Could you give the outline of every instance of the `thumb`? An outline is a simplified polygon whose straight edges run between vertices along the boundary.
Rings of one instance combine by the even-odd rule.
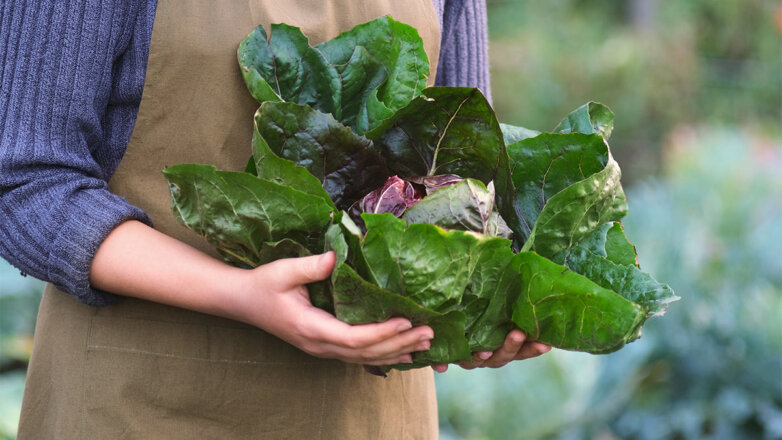
[[[329,277],[334,267],[336,258],[334,252],[331,251],[323,254],[297,258],[284,259],[277,262],[282,266],[276,269],[280,271],[279,274],[283,276],[283,284],[288,284],[284,287],[293,287],[317,281],[323,280]]]

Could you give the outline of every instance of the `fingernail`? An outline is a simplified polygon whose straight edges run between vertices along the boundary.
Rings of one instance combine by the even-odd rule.
[[[406,321],[404,322],[399,324],[397,328],[398,333],[399,332],[403,332],[412,328],[412,324],[408,321]]]
[[[419,341],[431,341],[429,340],[433,339],[434,335],[429,333],[426,333],[420,336]]]
[[[480,352],[479,351],[478,356],[481,360],[485,360],[489,359],[492,355],[492,352]]]
[[[521,335],[515,334],[511,336],[511,340],[512,342],[517,344],[522,342],[523,341],[523,337]]]
[[[406,355],[401,358],[401,362],[399,363],[404,363],[408,364],[413,362],[412,360],[412,356],[408,355]]]
[[[431,345],[429,341],[425,341],[423,342],[418,344],[415,348],[416,351],[421,351],[428,350],[431,346]]]

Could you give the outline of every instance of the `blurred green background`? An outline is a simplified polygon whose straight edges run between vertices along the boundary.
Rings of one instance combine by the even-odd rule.
[[[592,99],[610,106],[617,116],[610,146],[621,167],[630,206],[624,229],[638,248],[641,266],[660,280],[670,284],[682,300],[673,304],[665,317],[648,320],[640,340],[611,355],[597,356],[555,350],[544,356],[496,370],[465,371],[455,367],[437,377],[442,439],[726,439],[782,439],[782,3],[770,0],[488,0],[494,104],[501,121],[541,130],[551,129],[567,112]],[[0,440],[14,439],[36,311],[42,285],[0,261]]]

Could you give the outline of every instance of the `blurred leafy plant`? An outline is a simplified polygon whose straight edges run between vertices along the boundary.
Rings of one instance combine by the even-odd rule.
[[[695,130],[683,128],[674,132],[666,150],[667,174],[660,179],[650,180],[629,189],[630,212],[624,225],[642,251],[639,257],[643,268],[664,279],[682,296],[681,306],[670,311],[663,326],[651,321],[644,329],[644,338],[619,352],[600,358],[580,354],[557,352],[494,372],[452,372],[437,378],[444,437],[468,438],[591,439],[782,439],[782,222],[782,174],[782,142],[740,131],[708,128]]]
[[[521,2],[509,0],[489,0],[490,49],[493,89],[505,91],[494,97],[494,107],[502,121],[543,127],[572,107],[572,103],[596,99],[612,108],[623,120],[613,134],[614,155],[622,166],[627,183],[661,170],[659,146],[664,136],[678,124],[703,123],[752,125],[772,136],[779,136],[782,131],[782,74],[782,29],[775,21],[776,2],[764,0],[702,0],[680,1],[638,0],[609,1],[587,0],[560,0],[541,2]]]
[[[32,348],[32,338],[38,306],[44,283],[31,277],[24,277],[4,260],[0,259],[0,397],[0,440],[15,438],[25,380],[25,370]]]

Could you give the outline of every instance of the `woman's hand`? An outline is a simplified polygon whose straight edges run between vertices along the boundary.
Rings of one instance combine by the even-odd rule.
[[[523,360],[539,356],[549,351],[551,347],[542,343],[533,341],[528,341],[525,334],[517,329],[513,329],[507,336],[503,345],[493,352],[485,351],[473,353],[473,357],[472,362],[464,362],[458,363],[461,367],[468,370],[481,367],[494,368],[498,368],[503,366],[514,360]],[[445,372],[448,368],[448,364],[440,364],[432,366],[434,370],[440,373]]]
[[[237,309],[242,311],[237,318],[267,331],[316,357],[339,359],[346,362],[370,365],[381,365],[412,362],[410,352],[429,349],[433,333],[431,328],[424,326],[413,328],[409,320],[402,318],[394,318],[382,323],[358,325],[350,325],[338,320],[333,315],[312,306],[305,284],[329,278],[336,258],[330,253],[308,257],[279,260],[248,271],[247,285],[238,297],[240,304]]]
[[[411,362],[410,352],[429,349],[433,333],[431,328],[424,326],[413,328],[408,320],[399,317],[379,324],[351,325],[341,322],[328,313],[312,306],[306,287],[307,283],[326,279],[332,271],[335,260],[333,253],[309,257],[279,260],[251,270],[232,267],[137,221],[127,221],[115,228],[99,247],[91,265],[90,282],[93,287],[117,294],[175,306],[245,322],[268,332],[315,356],[371,365],[381,365]]]

